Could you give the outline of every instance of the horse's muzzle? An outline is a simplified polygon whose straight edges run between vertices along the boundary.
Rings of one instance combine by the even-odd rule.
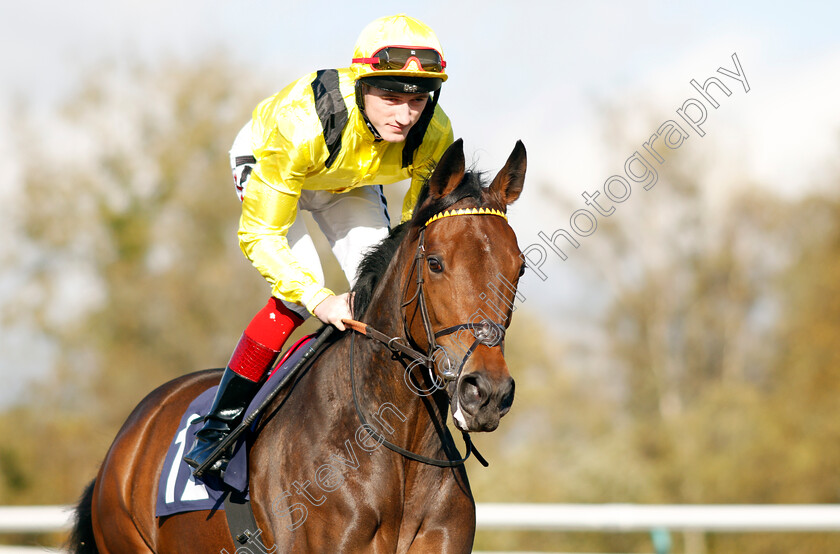
[[[482,370],[463,375],[457,383],[452,405],[453,417],[458,428],[464,431],[493,431],[498,427],[500,419],[509,411],[513,403],[515,386],[514,379],[508,376],[501,379],[493,379],[488,376],[487,372]]]

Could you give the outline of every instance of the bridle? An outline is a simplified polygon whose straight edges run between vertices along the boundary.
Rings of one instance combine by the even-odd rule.
[[[507,219],[504,214],[496,210],[475,209],[475,208],[440,213],[431,218],[419,232],[419,239],[411,273],[416,273],[416,289],[414,295],[402,303],[404,334],[409,337],[405,308],[417,300],[428,345],[428,352],[423,361],[425,366],[431,371],[439,351],[443,353],[446,364],[439,372],[445,381],[457,380],[461,373],[466,362],[480,343],[490,347],[501,346],[504,340],[505,326],[486,319],[478,323],[462,323],[434,331],[430,320],[424,288],[423,268],[426,260],[425,239],[425,230],[429,224],[442,218],[457,215],[496,215]],[[438,345],[436,339],[466,329],[472,331],[476,339],[463,357],[457,369],[453,370],[450,359],[444,348]],[[403,298],[407,295],[410,279],[406,279]]]
[[[382,343],[398,358],[402,355],[414,359],[412,365],[419,364],[426,368],[436,387],[443,388],[447,383],[458,380],[467,361],[480,344],[493,348],[498,346],[504,351],[505,326],[487,319],[477,323],[470,322],[458,324],[435,331],[430,320],[424,289],[423,267],[426,261],[425,230],[431,223],[447,217],[466,215],[491,215],[507,219],[506,215],[499,210],[484,208],[468,208],[441,212],[430,218],[419,231],[419,238],[412,268],[403,290],[401,307],[404,333],[407,338],[389,336],[363,323],[352,320],[344,320],[345,324],[354,331]],[[462,465],[472,453],[486,467],[487,463],[474,447],[466,431],[461,431],[468,450],[465,457],[458,460],[441,460],[418,455],[389,442],[369,425],[361,410],[356,393],[353,356],[355,343],[355,333],[351,336],[350,359],[350,373],[353,398],[358,417],[367,431],[376,441],[410,459],[439,467],[452,467]],[[470,330],[475,338],[456,369],[452,368],[451,360],[444,347],[438,344],[436,339],[464,330]],[[410,338],[405,308],[417,301],[429,349],[425,354],[412,347],[409,343],[418,344]],[[416,289],[412,297],[406,300],[411,273],[416,273]],[[439,371],[442,383],[435,377],[436,359],[442,355],[446,365]]]
[[[458,324],[434,331],[430,320],[424,287],[425,282],[422,269],[426,262],[425,231],[430,224],[443,218],[464,215],[493,215],[507,220],[506,214],[498,210],[485,208],[468,208],[441,212],[430,218],[420,230],[417,247],[410,275],[416,273],[416,289],[411,298],[405,300],[411,279],[407,279],[403,291],[402,313],[404,334],[409,340],[384,334],[369,326],[357,321],[349,321],[348,326],[362,334],[383,343],[394,353],[400,353],[427,367],[434,381],[433,370],[436,366],[436,360],[442,352],[446,364],[440,371],[441,378],[446,382],[457,380],[460,376],[467,361],[481,343],[489,347],[500,346],[504,352],[505,325],[486,319],[476,323],[471,322]],[[437,339],[464,330],[471,330],[475,339],[466,352],[457,368],[453,369],[450,358],[444,347],[437,343]],[[405,308],[417,301],[428,346],[425,354],[410,346],[409,343],[417,344],[410,336]]]

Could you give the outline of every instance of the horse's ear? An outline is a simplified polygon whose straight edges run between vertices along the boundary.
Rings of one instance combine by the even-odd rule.
[[[493,193],[497,194],[503,205],[508,205],[517,200],[520,195],[524,185],[527,162],[527,157],[525,148],[520,139],[516,144],[504,167],[499,172],[491,184],[490,189]]]
[[[453,192],[463,179],[465,172],[465,160],[463,148],[463,139],[458,139],[447,149],[438,162],[428,184],[430,196],[434,198],[442,198]]]

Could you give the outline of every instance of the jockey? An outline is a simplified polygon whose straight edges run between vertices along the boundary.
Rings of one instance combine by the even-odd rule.
[[[360,33],[350,68],[322,70],[306,75],[256,106],[251,121],[238,133],[231,150],[231,162],[242,211],[238,233],[241,249],[271,286],[271,298],[246,327],[223,374],[217,394],[192,447],[184,459],[192,468],[201,465],[243,417],[245,410],[288,337],[310,315],[343,331],[342,319],[352,317],[349,293],[337,294],[324,287],[324,276],[317,253],[298,210],[308,210],[329,242],[352,288],[363,253],[388,235],[390,224],[381,185],[412,179],[402,207],[402,221],[409,219],[425,178],[453,140],[452,124],[437,103],[440,86],[447,78],[441,46],[432,29],[415,19],[402,14],[376,19]],[[220,459],[209,471],[220,472],[228,460]]]

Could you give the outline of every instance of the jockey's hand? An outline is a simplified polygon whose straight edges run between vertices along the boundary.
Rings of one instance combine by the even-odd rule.
[[[313,312],[316,317],[324,323],[334,325],[340,332],[346,329],[341,319],[353,319],[351,305],[351,293],[345,293],[340,295],[330,296],[317,305]]]

